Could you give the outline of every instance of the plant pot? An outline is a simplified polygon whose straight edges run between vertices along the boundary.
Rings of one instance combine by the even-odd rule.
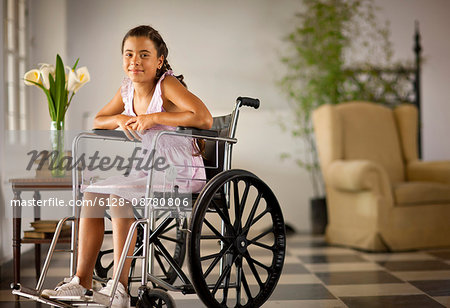
[[[314,198],[310,199],[310,203],[311,209],[310,207],[311,223],[312,227],[311,230],[312,234],[317,235],[324,234],[328,219],[327,218],[327,209],[326,200],[325,196],[320,198]]]
[[[64,177],[66,171],[63,165],[64,153],[65,155],[64,146],[64,121],[52,121],[50,128],[50,139],[52,151],[50,165],[51,173],[53,177]]]

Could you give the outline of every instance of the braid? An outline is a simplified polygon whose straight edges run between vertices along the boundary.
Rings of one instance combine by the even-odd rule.
[[[160,70],[159,68],[156,75],[158,79],[166,72],[172,69],[166,58],[164,58],[164,61],[162,66]],[[187,88],[187,86],[185,82],[184,81],[184,76],[182,75],[174,75],[174,77],[178,79],[183,86]]]

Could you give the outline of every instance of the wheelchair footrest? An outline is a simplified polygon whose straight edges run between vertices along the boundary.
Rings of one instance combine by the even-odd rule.
[[[79,296],[58,296],[50,297],[50,299],[59,301],[64,302],[70,302],[74,306],[86,306],[86,304],[93,307],[101,307],[108,306],[110,302],[110,297],[102,293],[96,291],[88,290],[87,295]]]
[[[52,296],[48,298],[47,297],[39,296],[37,290],[29,288],[24,287],[19,284],[14,286],[14,290],[11,292],[15,295],[21,296],[35,301],[56,307],[61,308],[67,308],[83,306],[84,307],[107,307],[110,302],[110,297],[104,294],[95,291],[91,291],[89,295],[77,296]]]
[[[39,296],[35,294],[31,294],[24,290],[14,290],[11,292],[15,295],[21,296],[35,301],[49,305],[60,308],[68,308],[73,307],[72,305],[55,300],[49,299]],[[35,289],[34,292],[30,292],[32,293],[36,293]]]

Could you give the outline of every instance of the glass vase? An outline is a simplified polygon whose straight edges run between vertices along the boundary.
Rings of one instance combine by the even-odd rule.
[[[50,128],[50,138],[52,150],[51,157],[50,165],[51,173],[53,177],[64,177],[66,172],[65,167],[63,163],[65,151],[64,150],[64,121],[52,121]]]

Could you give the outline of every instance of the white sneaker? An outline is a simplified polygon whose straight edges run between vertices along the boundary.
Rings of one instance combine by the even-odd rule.
[[[45,297],[58,297],[63,296],[61,297],[70,296],[82,296],[85,294],[86,288],[85,288],[81,285],[80,284],[80,279],[78,276],[74,276],[70,281],[67,280],[71,278],[67,278],[63,280],[68,282],[61,284],[63,285],[57,286],[54,290],[48,289],[46,289],[42,291],[42,296]]]
[[[129,308],[130,306],[130,298],[122,283],[118,281],[118,283],[112,304],[111,308]],[[99,292],[108,296],[110,296],[112,287],[113,285],[113,281],[112,279],[107,282],[107,283],[106,287],[102,288]]]

